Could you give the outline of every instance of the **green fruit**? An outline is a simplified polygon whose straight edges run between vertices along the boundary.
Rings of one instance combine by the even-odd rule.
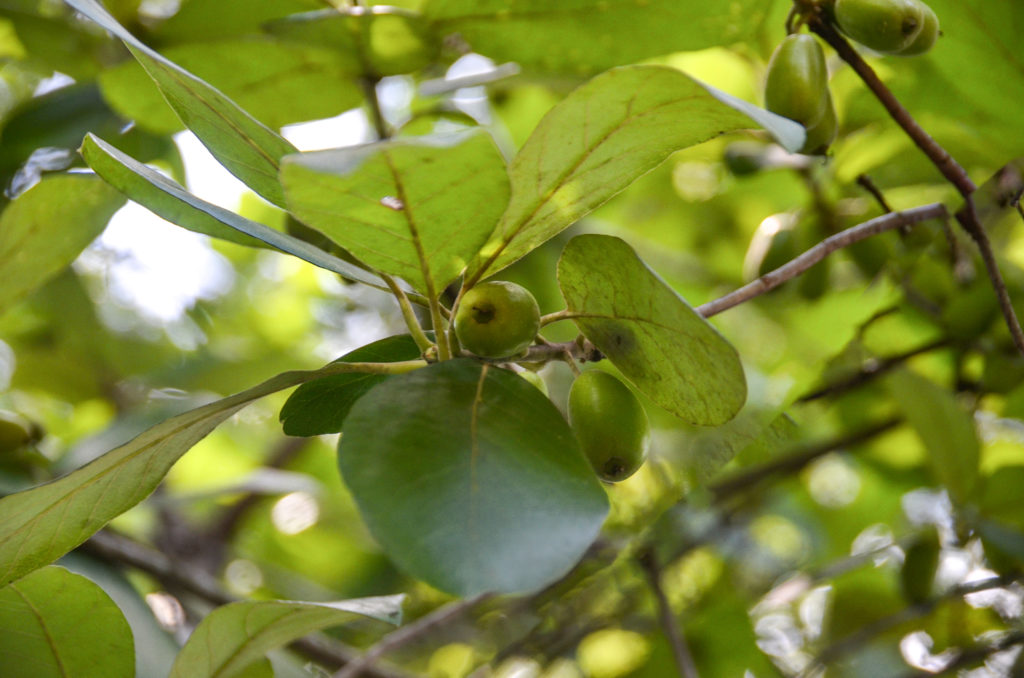
[[[649,423],[643,407],[632,391],[615,376],[599,370],[590,370],[577,377],[570,390],[568,405],[569,422],[594,470],[603,480],[617,482],[629,477],[643,464],[649,441]]]
[[[786,37],[775,50],[768,67],[765,89],[765,106],[770,111],[796,121],[808,128],[820,122],[826,114],[829,97],[827,88],[828,76],[823,51],[814,37],[807,34],[794,34]]]
[[[835,16],[840,29],[853,40],[876,51],[888,53],[897,53],[908,48],[915,40],[925,24],[924,5],[918,0],[836,0],[834,8]]]
[[[930,50],[936,41],[939,35],[939,23],[938,18],[934,11],[928,6],[921,2],[922,8],[923,24],[921,29],[916,38],[906,47],[897,53],[902,56],[912,56],[922,54]]]
[[[824,155],[831,144],[836,138],[838,130],[838,121],[831,97],[826,91],[826,107],[824,115],[819,122],[814,125],[807,127],[804,145],[800,148],[800,152],[811,155]]]
[[[495,359],[521,355],[529,347],[540,329],[540,314],[537,302],[529,291],[513,282],[495,281],[477,285],[465,293],[457,310],[454,322],[455,333],[461,345],[471,352],[482,357]]]

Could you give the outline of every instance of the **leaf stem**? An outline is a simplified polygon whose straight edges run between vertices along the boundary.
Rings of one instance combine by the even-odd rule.
[[[585,315],[567,309],[566,309],[541,316],[540,321],[541,327],[564,320],[580,317],[585,317]]]
[[[710,317],[763,294],[794,278],[812,267],[833,252],[880,233],[928,220],[948,216],[945,206],[940,203],[934,203],[899,212],[890,213],[865,222],[830,236],[792,260],[731,293],[697,307],[696,311],[705,317]]]
[[[392,276],[381,273],[381,276],[397,300],[404,320],[415,343],[423,354],[435,344],[427,337],[415,314],[408,297]]]

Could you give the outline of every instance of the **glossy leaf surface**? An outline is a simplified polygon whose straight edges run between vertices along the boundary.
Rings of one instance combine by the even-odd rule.
[[[595,538],[608,509],[607,500],[564,418],[536,387],[509,371],[459,358],[387,380],[362,397],[348,414],[339,446],[339,461],[344,479],[356,499],[366,523],[386,551],[404,570],[440,589],[467,597],[484,591],[519,592],[535,590],[569,571]]]

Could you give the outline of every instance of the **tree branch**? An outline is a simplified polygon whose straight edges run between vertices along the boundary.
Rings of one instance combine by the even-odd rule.
[[[419,619],[390,633],[360,656],[347,664],[334,674],[333,678],[355,678],[371,668],[381,657],[417,639],[421,636],[459,617],[494,594],[484,593],[471,598],[455,601],[439,608]]]
[[[891,418],[882,421],[850,434],[807,446],[796,452],[759,466],[756,466],[713,484],[709,487],[714,497],[715,502],[719,503],[759,483],[767,477],[781,473],[792,473],[801,469],[814,460],[826,454],[839,449],[856,445],[895,428],[903,422],[900,418]]]
[[[989,277],[997,296],[1004,319],[1019,350],[1024,354],[1024,332],[1016,316],[989,240],[975,209],[972,198],[976,186],[959,163],[918,124],[848,41],[837,32],[821,8],[817,8],[808,18],[808,26],[834,48],[841,58],[848,63],[885,108],[893,119],[926,155],[945,178],[954,185],[965,201],[964,208],[956,213],[957,220],[978,246]]]
[[[125,536],[106,529],[95,534],[80,546],[78,550],[105,561],[122,564],[147,573],[169,588],[187,592],[216,605],[223,605],[239,600],[225,591],[218,581],[204,570],[173,561],[161,552]],[[292,642],[289,647],[309,658],[333,668],[346,665],[359,659],[359,653],[354,649],[321,635],[312,635]],[[374,678],[410,678],[405,673],[379,667],[366,667],[366,673]]]
[[[806,271],[833,252],[877,234],[930,219],[948,216],[946,208],[940,202],[878,217],[830,236],[794,259],[748,284],[724,296],[699,306],[696,310],[705,317],[710,317],[765,293]]]
[[[637,560],[647,576],[648,582],[657,603],[659,620],[661,624],[665,635],[671,647],[676,665],[682,678],[700,678],[684,634],[680,628],[667,598],[661,585],[660,577],[661,572],[652,549],[647,549],[637,555]]]
[[[822,650],[801,674],[801,678],[806,678],[815,674],[816,668],[823,667],[841,657],[864,646],[878,636],[904,623],[927,615],[942,602],[955,599],[971,593],[1007,586],[1015,581],[1015,577],[998,576],[982,580],[962,584],[939,596],[905,608],[866,625]]]
[[[945,337],[898,354],[871,360],[864,365],[861,370],[800,397],[797,402],[809,402],[827,396],[838,395],[858,386],[886,373],[910,359],[919,355],[947,346],[950,342]]]

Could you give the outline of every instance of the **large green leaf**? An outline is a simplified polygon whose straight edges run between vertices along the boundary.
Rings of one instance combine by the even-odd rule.
[[[401,277],[422,292],[440,291],[459,274],[489,235],[508,201],[508,183],[504,163],[491,138],[485,133],[473,132],[433,137],[414,137],[354,147],[292,155],[284,159],[282,177],[290,210],[305,223],[317,229],[364,262],[381,271]]]
[[[755,122],[773,125],[788,146],[804,141],[801,126],[708,88],[678,70],[654,66],[631,66],[611,70],[589,81],[548,112],[515,157],[509,169],[513,196],[493,235],[469,269],[474,278],[505,267],[591,211],[663,161],[670,153],[705,141],[728,131],[751,126]],[[750,114],[757,113],[757,122]]]
[[[730,420],[744,404],[746,397],[746,380],[737,352],[715,329],[641,260],[628,244],[615,236],[583,235],[572,239],[565,247],[558,265],[559,284],[568,307],[582,333],[642,392],[657,404],[689,423],[701,425],[718,425]]]
[[[71,6],[123,41],[160,89],[167,101],[184,123],[228,170],[269,201],[284,206],[284,196],[277,176],[281,157],[297,151],[289,142],[254,118],[221,92],[146,46],[123,27],[95,0],[64,0]]]
[[[348,69],[354,75],[386,76],[411,72],[429,65],[437,53],[440,43],[430,31],[422,16],[400,8],[379,5],[366,8],[359,7],[330,9],[294,15],[267,24],[264,29],[279,37],[307,44],[328,46],[343,58]]]
[[[312,379],[348,371],[367,371],[375,368],[363,364],[333,363],[318,370],[285,372],[247,390],[173,417],[154,426],[127,443],[101,456],[85,466],[55,481],[0,498],[0,513],[4,518],[0,523],[0,585],[6,584],[54,560],[80,544],[109,521],[140,502],[154,490],[174,462],[218,425],[251,402],[266,395]]]
[[[338,449],[341,472],[373,534],[396,563],[415,576],[440,589],[467,597],[484,591],[517,592],[535,590],[570,570],[597,535],[608,509],[607,500],[565,420],[551,402],[533,385],[507,370],[459,358],[387,380],[362,397],[349,412]]]
[[[961,504],[970,498],[978,483],[980,446],[973,419],[957,402],[953,394],[925,378],[908,370],[898,370],[887,379],[889,388],[909,422],[924,444],[934,477],[948,490],[953,500]]]
[[[281,410],[280,417],[285,434],[293,436],[312,436],[340,432],[345,419],[355,402],[374,386],[388,378],[384,375],[360,373],[334,375],[303,384],[292,393]],[[377,341],[357,349],[337,359],[346,362],[392,362],[417,359],[422,353],[410,335],[398,335]]]
[[[227,678],[238,675],[267,652],[317,630],[346,623],[357,617],[368,617],[396,625],[401,623],[403,594],[332,602],[272,601],[240,601],[217,608],[198,625],[176,659],[169,678]]]
[[[37,571],[0,589],[0,656],[2,660],[2,673],[5,678],[89,678],[100,675],[106,678],[131,678],[136,674],[132,632],[121,610],[101,588],[87,578],[60,567],[52,566]]]
[[[188,192],[174,181],[123,153],[90,133],[83,142],[81,152],[86,161],[100,176],[127,196],[161,217],[189,230],[249,246],[269,245],[325,269],[374,286],[382,286],[383,282],[375,276],[304,241],[245,218],[231,211],[207,202]]]
[[[91,241],[103,231],[111,217],[124,203],[123,197],[96,177],[77,173],[48,177],[10,203],[0,216],[0,313],[71,263]]]
[[[275,128],[291,123],[334,116],[361,103],[362,93],[356,81],[350,77],[346,62],[335,52],[324,47],[282,42],[267,38],[252,38],[183,45],[168,49],[163,56],[215,87],[267,126]],[[102,73],[100,79],[104,96],[120,114],[135,121],[144,128],[157,133],[171,133],[182,129],[182,124],[140,63],[128,61]]]
[[[507,0],[429,0],[424,11],[442,33],[456,33],[476,51],[497,60],[513,60],[529,69],[577,75],[595,73],[611,67],[677,51],[702,49],[743,40],[755,30],[763,20],[770,4],[759,0],[739,0],[726,4],[715,2],[682,2],[678,0],[581,0],[522,0],[512,3]]]

